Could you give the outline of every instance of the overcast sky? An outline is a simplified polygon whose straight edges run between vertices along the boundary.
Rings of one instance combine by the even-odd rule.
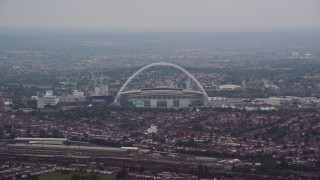
[[[279,29],[294,28],[299,29],[320,28],[320,0],[0,0],[0,27],[35,28],[33,27],[46,28],[107,28],[154,29],[262,29]]]

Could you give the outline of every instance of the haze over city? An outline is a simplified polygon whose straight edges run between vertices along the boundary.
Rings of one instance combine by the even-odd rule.
[[[0,0],[0,179],[11,180],[29,179],[36,180],[73,180],[88,179],[92,180],[137,179],[229,180],[262,179],[320,179],[320,0],[56,0],[52,1],[38,0]]]
[[[316,0],[240,0],[175,0],[111,0],[103,1],[95,0],[91,1],[81,0],[57,0],[53,1],[31,0],[20,1],[16,0],[0,0],[0,27],[17,28],[79,28],[94,29],[98,28],[107,29],[137,29],[166,30],[170,29],[177,30],[219,30],[278,29],[309,29],[320,28],[320,2]]]

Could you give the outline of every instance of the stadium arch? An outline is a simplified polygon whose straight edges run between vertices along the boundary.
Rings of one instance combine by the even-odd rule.
[[[159,66],[166,66],[173,67],[181,71],[187,75],[190,78],[194,81],[203,94],[205,99],[204,100],[205,104],[209,103],[208,102],[208,96],[202,85],[200,83],[195,77],[186,70],[183,68],[175,64],[164,62],[156,62],[158,63],[153,63],[145,66],[140,69],[130,76],[128,79],[122,86],[118,92],[114,101],[114,103],[119,104],[119,99],[121,95],[121,94],[126,87],[132,80],[133,79],[142,72],[147,69],[152,67]]]

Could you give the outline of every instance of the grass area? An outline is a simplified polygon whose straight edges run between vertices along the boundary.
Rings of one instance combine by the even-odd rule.
[[[71,172],[67,174],[62,174],[61,172],[57,172],[55,173],[47,174],[39,176],[39,180],[71,180],[73,175],[78,175],[81,177],[78,179],[85,179],[90,180],[93,174],[96,178],[96,180],[115,180],[115,177],[110,175],[105,175],[93,173],[76,172]],[[86,177],[88,178],[85,178]]]

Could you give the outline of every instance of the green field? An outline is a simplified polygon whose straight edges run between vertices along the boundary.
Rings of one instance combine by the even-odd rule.
[[[96,180],[113,180],[116,178],[113,176],[109,175],[105,175],[93,173],[94,174],[89,173],[77,172],[71,172],[67,174],[63,174],[60,172],[55,172],[57,173],[47,174],[39,176],[39,180],[72,180],[72,176],[75,175],[79,175],[80,177],[80,179],[85,179],[90,180],[93,174],[96,178],[97,176]],[[88,178],[85,178],[86,177]]]

